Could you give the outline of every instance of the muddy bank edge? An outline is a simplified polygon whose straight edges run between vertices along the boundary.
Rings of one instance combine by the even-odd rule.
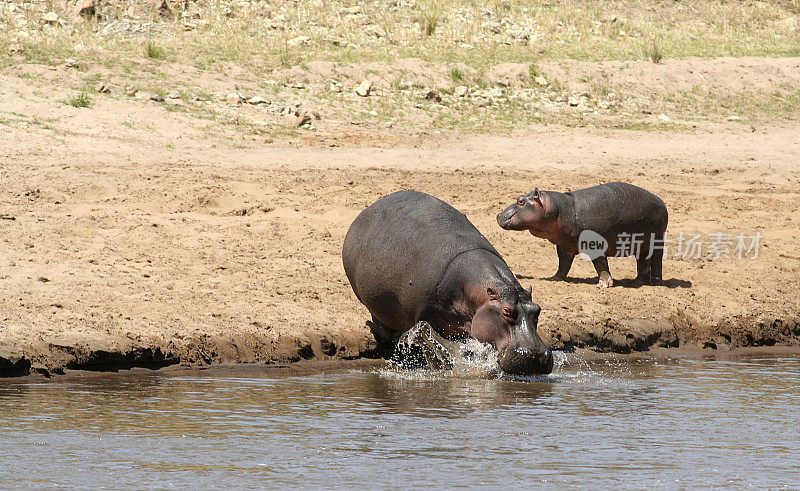
[[[157,369],[173,365],[198,366],[229,364],[262,364],[293,363],[310,360],[323,361],[375,358],[375,344],[367,327],[355,329],[297,334],[236,332],[225,336],[198,335],[185,339],[145,339],[77,337],[68,342],[28,341],[18,342],[12,338],[0,339],[0,377],[62,374],[67,370],[116,371],[137,368]],[[634,354],[654,351],[682,353],[686,352],[716,354],[760,347],[781,347],[800,351],[800,316],[792,318],[767,318],[755,317],[726,319],[713,326],[676,311],[670,318],[659,321],[636,319],[607,319],[592,325],[561,326],[541,334],[556,349],[570,351],[578,349],[598,353]]]

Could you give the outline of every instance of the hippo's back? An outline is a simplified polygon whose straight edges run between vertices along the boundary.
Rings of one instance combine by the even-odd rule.
[[[620,182],[612,182],[567,193],[574,196],[577,224],[579,230],[593,230],[603,235],[624,232],[638,232],[642,233],[655,232],[663,232],[667,228],[668,216],[665,204],[659,197],[644,189],[628,183]]]
[[[399,191],[377,201],[361,212],[350,227],[343,244],[343,262],[346,274],[358,298],[374,315],[391,329],[402,330],[411,326],[436,300],[436,288],[450,263],[463,252],[478,249],[488,250],[499,257],[499,254],[463,214],[448,204],[430,195],[415,191]]]

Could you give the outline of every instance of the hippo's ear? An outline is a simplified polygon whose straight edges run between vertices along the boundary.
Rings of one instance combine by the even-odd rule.
[[[538,188],[535,188],[534,192],[531,195],[531,199],[542,205],[540,194]]]
[[[487,287],[487,294],[491,300],[499,300],[499,296],[497,291],[492,287],[490,286],[491,287]]]

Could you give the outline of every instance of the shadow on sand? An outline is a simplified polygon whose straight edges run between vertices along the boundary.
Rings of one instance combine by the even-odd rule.
[[[515,275],[517,279],[528,280],[559,281],[563,281],[567,283],[580,284],[597,284],[598,277],[584,278],[580,278],[568,277],[564,280],[554,280],[549,277],[544,278],[524,275]],[[615,278],[613,287],[634,288],[639,288],[643,286],[649,286],[644,282],[635,278],[630,279],[626,278],[621,279]],[[662,285],[655,286],[663,286],[667,288],[692,288],[691,281],[673,278],[664,281]]]

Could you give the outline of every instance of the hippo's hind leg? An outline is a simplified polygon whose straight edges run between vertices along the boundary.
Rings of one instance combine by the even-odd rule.
[[[607,258],[606,256],[600,256],[592,261],[595,268],[599,276],[599,280],[597,286],[603,288],[607,288],[613,286],[613,280],[610,273]]]
[[[377,343],[376,354],[381,357],[388,360],[393,354],[398,341],[402,333],[397,332],[390,329],[373,315],[372,320],[367,323]]]
[[[662,277],[662,264],[664,249],[664,240],[665,232],[662,231],[653,235],[653,242],[651,245],[652,254],[649,260],[650,264],[650,285],[663,285],[664,283]]]
[[[574,255],[569,254],[560,246],[556,246],[559,261],[558,270],[554,276],[550,278],[550,280],[557,281],[562,281],[566,279],[574,259]]]
[[[645,283],[649,283],[651,279],[651,265],[650,258],[648,258],[648,251],[640,251],[638,256],[636,257],[637,265],[637,280]]]

